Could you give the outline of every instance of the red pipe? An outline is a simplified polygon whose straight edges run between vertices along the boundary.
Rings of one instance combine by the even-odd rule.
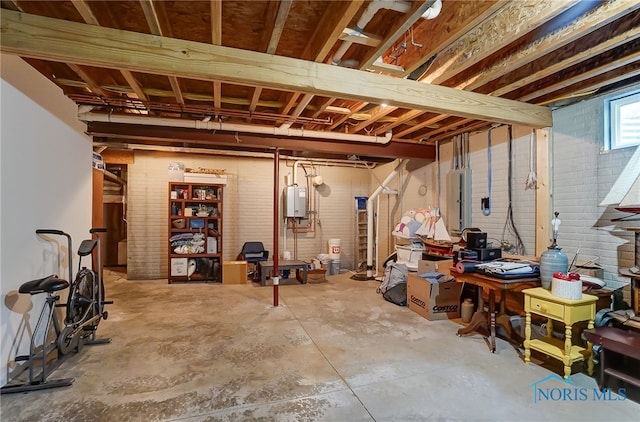
[[[278,307],[278,288],[279,280],[278,255],[279,221],[279,148],[276,148],[274,155],[274,181],[273,186],[274,186],[273,209],[273,271],[272,275],[273,283],[273,306]]]

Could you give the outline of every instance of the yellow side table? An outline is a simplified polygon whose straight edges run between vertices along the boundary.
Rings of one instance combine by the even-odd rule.
[[[588,321],[588,329],[593,329],[596,310],[597,296],[583,294],[581,299],[565,299],[552,295],[549,290],[542,288],[523,289],[525,303],[524,306],[526,314],[525,337],[524,345],[525,349],[525,363],[529,364],[532,349],[543,353],[563,362],[564,366],[564,378],[568,379],[571,373],[571,367],[573,363],[587,359],[589,376],[593,374],[593,367],[592,344],[587,342],[587,349],[572,344],[572,325],[577,322]],[[547,317],[547,332],[544,338],[531,340],[531,313]],[[565,324],[565,341],[553,337],[552,332],[552,319]]]

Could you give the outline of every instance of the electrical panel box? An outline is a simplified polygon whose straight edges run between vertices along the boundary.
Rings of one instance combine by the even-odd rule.
[[[453,170],[448,174],[449,193],[447,205],[448,219],[448,228],[450,233],[459,234],[463,229],[471,226],[471,214],[472,216],[471,203],[472,196],[471,187],[471,168],[464,168],[462,169]]]
[[[290,218],[290,217],[297,218],[306,218],[307,210],[307,192],[305,187],[293,186],[287,186],[285,190],[284,201],[285,199],[285,217]]]

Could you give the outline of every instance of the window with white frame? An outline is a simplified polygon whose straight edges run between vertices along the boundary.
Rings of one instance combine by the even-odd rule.
[[[615,149],[633,146],[640,145],[640,91],[616,97],[606,100],[605,105],[605,137],[608,149]]]

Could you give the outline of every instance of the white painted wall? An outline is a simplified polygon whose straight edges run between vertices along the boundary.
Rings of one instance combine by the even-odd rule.
[[[0,289],[2,300],[0,315],[0,330],[2,334],[0,361],[0,384],[5,385],[10,371],[16,366],[12,359],[18,354],[28,354],[28,332],[33,329],[43,300],[42,294],[32,298],[18,293],[18,288],[23,282],[55,273],[68,279],[68,267],[57,263],[50,243],[35,235],[36,228],[55,228],[71,233],[75,249],[87,235],[91,224],[92,153],[91,142],[84,134],[84,126],[77,121],[75,104],[62,95],[62,91],[19,58],[3,54],[1,58],[0,153],[0,257]]]

